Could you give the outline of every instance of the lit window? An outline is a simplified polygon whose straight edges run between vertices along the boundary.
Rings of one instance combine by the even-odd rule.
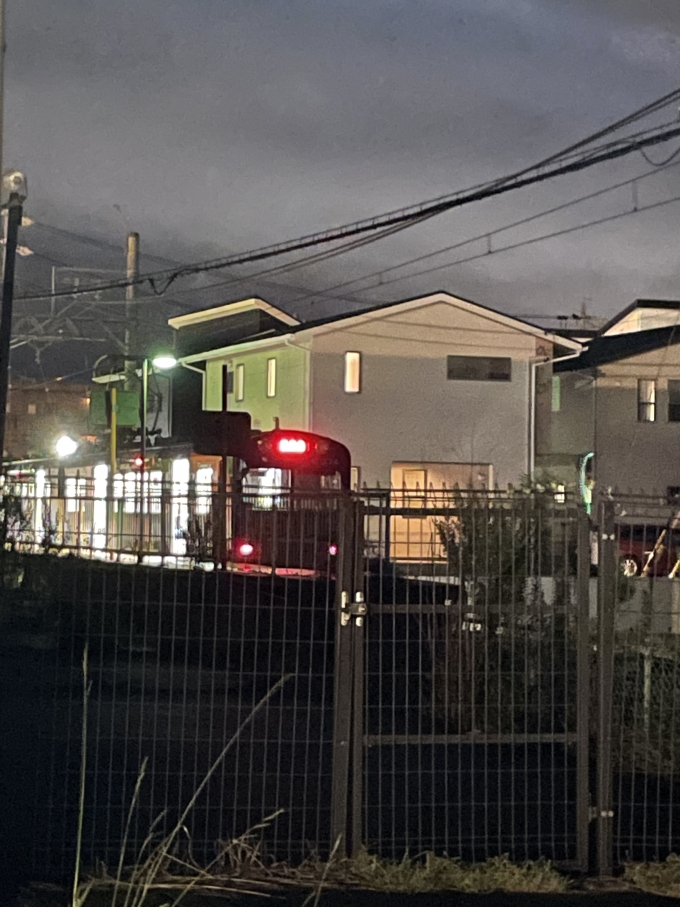
[[[149,474],[148,497],[149,495],[148,508],[149,512],[156,514],[161,513],[161,502],[163,482],[163,472],[159,470],[152,470]]]
[[[552,385],[551,408],[552,412],[556,413],[560,412],[561,406],[561,375],[552,375]]]
[[[245,380],[245,368],[244,364],[237,364],[235,370],[235,377],[234,381],[235,391],[235,398],[237,402],[241,402],[244,400]]]
[[[85,479],[69,477],[65,481],[66,513],[75,513],[79,511],[81,499],[86,496],[86,484]]]
[[[139,478],[139,474],[131,471],[124,475],[124,513],[134,513],[138,511],[137,499]]]
[[[196,513],[202,515],[210,513],[211,505],[212,482],[213,470],[211,466],[197,468],[195,478],[196,486]]]
[[[29,403],[27,407],[27,414],[30,415],[35,415],[37,411],[37,409],[36,404],[33,403]]]
[[[76,479],[70,477],[65,479],[64,488],[66,500],[66,513],[77,512],[77,503],[75,499],[76,495]]]
[[[344,381],[344,389],[346,393],[359,393],[361,389],[361,352],[345,352],[345,358]]]
[[[171,470],[172,492],[171,521],[173,536],[171,543],[171,550],[174,555],[186,555],[186,531],[188,524],[188,505],[187,498],[190,475],[190,460],[185,458],[181,458],[172,461]]]
[[[668,380],[668,422],[680,422],[680,380]]]
[[[640,379],[638,382],[638,421],[643,422],[654,422],[656,419],[656,381],[647,379]]]
[[[360,487],[360,467],[356,466],[352,466],[350,472],[350,486],[353,491],[359,491]]]
[[[276,394],[276,371],[277,361],[274,357],[267,360],[267,397],[274,397]]]
[[[402,489],[404,496],[404,506],[418,506],[424,502],[426,498],[427,482],[427,472],[425,469],[413,468],[404,468],[402,474]]]
[[[447,357],[447,380],[494,381],[511,381],[511,359],[506,357],[465,356],[451,355]]]
[[[93,471],[94,483],[94,496],[98,499],[105,499],[107,494],[108,480],[108,466],[105,464],[100,464],[95,466]]]
[[[284,471],[276,468],[271,468],[264,470],[252,470],[245,476],[243,484],[244,495],[248,496],[243,498],[252,508],[260,510],[271,510],[277,497],[285,486],[284,479]]]
[[[107,508],[106,499],[108,487],[108,477],[109,469],[106,464],[99,464],[93,469],[94,483],[94,494],[92,532],[92,542],[93,548],[101,550],[106,546],[107,518]]]

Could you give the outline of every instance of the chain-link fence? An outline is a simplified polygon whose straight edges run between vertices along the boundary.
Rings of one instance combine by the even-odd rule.
[[[270,856],[293,861],[313,851],[327,854],[340,836],[348,851],[362,846],[395,859],[428,850],[476,860],[507,852],[517,859],[547,856],[566,866],[610,868],[630,858],[661,858],[680,847],[679,598],[673,506],[646,500],[608,500],[588,518],[578,503],[557,493],[412,490],[363,493],[211,497],[204,525],[220,526],[220,553],[185,547],[183,556],[155,558],[143,549],[45,544],[36,533],[36,494],[9,494],[2,507],[0,636],[3,694],[4,815],[13,817],[7,840],[8,861],[35,876],[68,874],[72,865],[79,806],[83,726],[87,728],[83,862],[116,864],[129,821],[125,859],[133,860],[149,834],[161,835],[176,822],[197,789],[201,791],[176,843],[176,859],[213,860],[221,844],[277,813],[261,833]],[[284,676],[284,685],[249,722],[254,705]],[[218,757],[220,763],[203,788],[203,780]]]
[[[612,689],[612,759],[615,860],[638,859],[662,859],[680,847],[680,579],[676,577],[678,554],[677,507],[665,502],[638,498],[617,498],[608,505],[613,510],[616,554],[618,562],[614,592],[615,607],[613,652],[611,659]]]

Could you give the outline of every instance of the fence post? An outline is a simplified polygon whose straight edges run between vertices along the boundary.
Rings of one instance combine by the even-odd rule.
[[[577,864],[582,871],[587,871],[589,867],[590,801],[590,713],[591,701],[590,678],[590,570],[591,562],[590,539],[590,526],[588,516],[583,508],[579,507],[577,513],[577,638],[576,642],[577,660],[577,709],[576,713],[577,755],[576,828],[577,846]]]
[[[363,784],[364,736],[365,727],[364,708],[365,686],[365,651],[366,613],[362,614],[357,613],[352,619],[353,669],[353,688],[352,741],[350,848],[352,856],[356,856],[363,842]],[[364,586],[365,565],[364,560],[364,511],[363,502],[358,498],[353,501],[352,513],[353,523],[353,588],[355,599],[355,611],[366,608]]]
[[[597,782],[596,787],[597,869],[600,876],[610,876],[613,871],[613,817],[612,741],[611,737],[612,719],[614,642],[616,579],[617,560],[614,515],[614,501],[604,499],[599,506],[598,573],[597,701]]]
[[[345,856],[356,855],[362,843],[363,811],[365,626],[367,608],[364,598],[364,509],[361,501],[347,496],[340,501],[340,534],[336,582],[335,680],[334,695],[333,784],[331,819],[333,846],[338,842],[338,851]]]
[[[349,857],[348,810],[352,706],[352,631],[351,610],[354,574],[353,562],[354,542],[354,526],[352,501],[343,496],[339,501],[339,539],[336,566],[335,613],[334,718],[333,743],[331,819],[331,847],[337,846],[337,854]]]

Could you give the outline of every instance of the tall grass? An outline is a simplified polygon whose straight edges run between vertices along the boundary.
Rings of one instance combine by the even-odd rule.
[[[245,729],[276,692],[282,688],[292,675],[288,674],[281,677],[256,704],[241,723],[208,770],[186,805],[171,832],[156,845],[152,847],[155,827],[161,816],[155,821],[140,849],[137,862],[133,868],[127,881],[123,879],[124,873],[125,854],[131,821],[138,801],[146,766],[146,759],[140,770],[129,810],[116,876],[113,885],[112,906],[116,906],[118,895],[124,886],[126,893],[123,907],[143,907],[150,890],[155,886],[163,869],[169,862],[171,849],[178,836],[185,828],[186,821],[196,802],[229,751],[237,742]],[[77,853],[72,894],[72,907],[82,907],[94,885],[94,879],[89,879],[84,883],[80,883],[84,807],[87,747],[87,707],[89,695],[89,686],[87,670],[87,650],[86,646],[83,661],[84,690],[79,812],[76,848]],[[182,890],[169,907],[175,907],[206,871],[195,876],[193,880],[185,880]],[[147,848],[152,848],[145,858]]]

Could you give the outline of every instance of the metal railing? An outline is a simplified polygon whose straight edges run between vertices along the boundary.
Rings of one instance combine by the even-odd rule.
[[[9,489],[2,506],[1,608],[5,714],[12,717],[14,791],[31,791],[7,852],[30,856],[31,875],[66,875],[72,865],[79,792],[83,650],[89,649],[89,686],[84,862],[115,864],[141,764],[148,763],[131,823],[127,859],[132,860],[158,816],[157,834],[170,827],[262,694],[283,676],[284,686],[231,745],[188,818],[179,854],[210,862],[220,844],[281,810],[260,833],[270,856],[295,862],[311,851],[327,855],[338,838],[349,853],[362,846],[391,859],[430,850],[477,861],[504,852],[519,860],[544,856],[566,866],[610,872],[627,859],[660,859],[680,848],[680,600],[673,506],[656,499],[610,498],[599,503],[590,519],[577,501],[555,493],[378,490],[359,493],[204,493],[200,508],[196,489],[159,489],[160,510],[186,504],[180,523],[139,505],[131,529],[111,534],[101,549],[95,543],[94,503],[102,501],[114,517],[125,500],[84,485],[64,495]],[[191,544],[190,520],[199,519],[204,545]],[[144,547],[134,547],[141,517],[149,528]],[[183,551],[162,553],[175,539],[185,542]]]

